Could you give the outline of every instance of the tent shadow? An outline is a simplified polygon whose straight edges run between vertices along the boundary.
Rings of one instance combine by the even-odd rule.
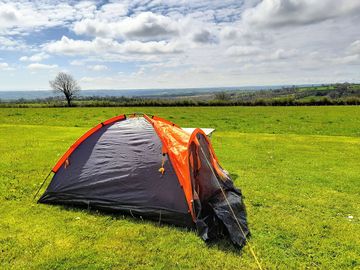
[[[243,248],[241,248],[237,247],[232,244],[230,239],[224,238],[222,239],[214,240],[210,242],[206,243],[208,247],[209,248],[224,251],[222,252],[230,253],[233,255],[241,256],[243,253]]]
[[[177,226],[173,224],[161,223],[157,222],[153,220],[144,219],[130,216],[126,214],[109,212],[101,210],[81,208],[69,205],[52,205],[61,210],[74,212],[85,213],[95,216],[110,217],[115,220],[126,220],[138,225],[144,225],[144,224],[153,226],[161,228],[165,226],[169,228],[173,228],[183,232],[196,233],[196,229],[194,227],[193,229]],[[226,238],[214,240],[206,242],[206,247],[210,249],[220,250],[224,252],[231,253],[235,255],[241,255],[244,250],[232,245],[231,240]]]
[[[149,219],[145,219],[141,217],[136,215],[132,216],[126,213],[116,212],[107,211],[102,209],[100,210],[93,208],[85,208],[77,206],[65,205],[52,205],[62,210],[76,212],[89,214],[93,216],[110,217],[115,220],[126,220],[136,224],[146,224],[159,227],[167,226],[171,228],[175,228],[180,230],[183,231],[191,231],[191,229],[175,225],[162,222],[160,223],[155,220]]]

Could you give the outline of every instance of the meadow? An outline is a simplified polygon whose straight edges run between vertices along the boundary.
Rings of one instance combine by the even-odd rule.
[[[197,236],[196,232],[120,215],[111,215],[92,211],[37,204],[33,197],[41,182],[58,159],[76,139],[93,126],[113,116],[125,113],[140,112],[157,115],[185,127],[211,127],[217,129],[212,137],[213,145],[222,166],[230,172],[237,187],[241,188],[245,198],[252,237],[250,243],[259,258],[264,269],[360,269],[360,106],[304,107],[212,107],[80,108],[0,108],[0,269],[258,269],[247,245],[241,252],[225,242],[208,245]]]

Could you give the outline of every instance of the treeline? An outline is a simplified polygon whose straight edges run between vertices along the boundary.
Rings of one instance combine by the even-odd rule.
[[[299,100],[292,98],[262,99],[258,99],[249,101],[239,100],[207,100],[179,99],[151,99],[116,97],[118,98],[104,98],[85,100],[75,100],[73,104],[74,107],[154,107],[177,106],[315,106],[338,105],[360,105],[360,97],[350,97],[334,99],[323,97],[319,99]],[[16,101],[4,103],[0,103],[0,107],[16,107],[20,108],[43,107],[67,107],[66,101],[54,100],[53,101],[41,102],[30,101],[24,102],[20,102]]]
[[[215,93],[207,93],[202,95],[181,97],[175,96],[147,97],[140,97],[108,96],[104,97],[94,96],[82,96],[78,97],[73,101],[72,106],[77,107],[137,107],[176,106],[314,106],[337,105],[360,105],[360,84],[338,83],[340,84],[322,85],[307,87],[285,87],[278,89],[254,91],[222,91]],[[42,99],[29,100],[21,99],[13,101],[0,101],[0,107],[64,107],[68,105],[61,96]]]
[[[322,98],[327,98],[330,100],[334,101],[336,106],[337,101],[341,101],[347,98],[360,97],[360,84],[338,83],[339,84],[323,85],[308,87],[283,87],[279,89],[269,90],[254,91],[241,93],[222,93],[219,97],[225,99],[236,99],[244,101],[253,101],[263,99],[285,99],[289,98],[292,100],[300,100],[301,104],[305,98],[305,103],[314,103],[316,99],[323,103]],[[329,103],[329,101],[327,100],[324,102]]]

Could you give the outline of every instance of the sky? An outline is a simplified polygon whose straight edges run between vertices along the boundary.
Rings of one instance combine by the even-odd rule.
[[[220,0],[196,1],[174,0],[92,1],[0,1],[0,90],[49,90],[49,83],[59,71],[71,73],[78,81],[82,89],[128,89],[212,87],[327,83],[360,81],[360,1],[356,0]]]

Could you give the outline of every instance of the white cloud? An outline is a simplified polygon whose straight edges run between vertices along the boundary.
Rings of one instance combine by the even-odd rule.
[[[98,18],[94,19],[86,19],[75,23],[73,29],[76,34],[96,37],[121,38],[140,40],[144,41],[151,40],[157,40],[166,39],[170,37],[178,35],[178,23],[168,17],[150,12],[143,12],[134,17],[126,17],[114,22]]]
[[[268,55],[270,56],[264,58],[264,60],[268,59],[269,60],[282,60],[290,58],[295,56],[298,54],[297,50],[292,49],[288,50],[286,50],[282,48],[276,50],[272,53]]]
[[[0,62],[0,70],[7,71],[11,71],[16,70],[12,67],[10,67],[8,63],[4,62]]]
[[[196,32],[193,34],[193,38],[192,40],[197,43],[208,44],[212,43],[216,43],[217,41],[217,40],[216,36],[210,33],[211,32],[205,29],[201,29],[200,31]]]
[[[357,53],[355,54],[359,53],[360,55],[360,40],[355,40],[357,41],[352,42],[349,47],[349,51],[353,53]]]
[[[118,76],[99,76],[93,77],[87,76],[80,78],[79,83],[84,87],[88,89],[109,88],[113,88],[115,84],[116,85],[129,85],[127,84],[129,80],[121,75],[116,75]]]
[[[75,40],[71,39],[65,36],[64,36],[58,41],[54,41],[47,43],[43,44],[43,47],[47,52],[56,54],[73,55],[84,55],[92,53],[96,51],[96,45],[100,39],[94,40],[95,41]]]
[[[329,61],[338,65],[359,65],[360,63],[360,40],[355,40],[349,45],[345,51],[345,53],[341,55],[338,55]]]
[[[1,3],[0,6],[0,24],[2,28],[5,28],[6,26],[10,26],[14,24],[18,21],[20,17],[20,13],[17,11],[15,7],[9,4],[3,3]]]
[[[98,10],[94,13],[97,18],[104,20],[112,21],[114,20],[118,20],[119,17],[126,16],[128,11],[128,3],[125,2],[127,1],[123,1],[123,3],[115,3],[117,2],[109,3],[105,4],[101,6],[100,10]]]
[[[102,38],[96,38],[92,41],[80,40],[74,40],[64,36],[61,39],[61,40],[44,44],[44,49],[50,53],[70,55],[97,55],[106,53],[121,54],[170,54],[182,52],[178,44],[174,42],[158,41],[143,42],[137,41],[127,41],[120,43],[115,40]]]
[[[36,31],[57,26],[62,26],[64,27],[74,21],[92,17],[96,7],[95,3],[86,1],[78,3],[74,2],[64,3],[65,2],[43,1],[28,1],[24,0],[22,1],[12,1],[0,3],[0,34],[28,34],[29,31]]]
[[[58,65],[55,64],[51,65],[44,64],[38,63],[32,63],[27,66],[27,68],[34,71],[37,70],[46,70],[58,68]]]
[[[221,29],[221,38],[224,40],[235,40],[237,38],[239,34],[239,30],[235,27],[230,26],[226,26]]]
[[[271,50],[254,46],[248,46],[245,45],[241,46],[231,46],[225,51],[225,55],[230,56],[228,57],[233,57],[234,61],[241,62],[248,62],[245,67],[251,67],[258,66],[265,61],[278,61],[278,62],[292,58],[298,56],[298,51],[294,49],[286,49],[280,48],[275,50]]]
[[[18,43],[18,42],[9,38],[0,36],[0,46],[4,47],[8,47],[17,45]]]
[[[41,61],[49,58],[49,55],[43,52],[39,53],[38,53],[31,56],[23,56],[19,58],[20,61],[27,62],[25,61],[32,62],[39,62]]]
[[[226,54],[232,56],[246,56],[253,55],[257,54],[261,52],[261,49],[257,47],[251,46],[231,46],[226,50]]]
[[[341,57],[337,57],[332,61],[336,64],[360,64],[360,54],[356,54],[352,55],[349,55]]]
[[[74,9],[76,10],[75,19],[77,21],[88,18],[93,18],[95,13],[97,9],[96,3],[92,1],[77,1],[79,2],[75,2]]]
[[[264,41],[266,39],[270,40],[269,39],[263,31],[259,31],[258,29],[254,29],[250,26],[241,22],[239,23],[234,23],[234,24],[230,26],[226,26],[222,27],[220,31],[220,35],[221,41],[226,43],[232,46],[233,43],[240,43],[248,45],[252,45],[256,43],[260,43]]]
[[[70,65],[75,66],[83,66],[84,65],[84,61],[80,60],[74,60],[70,62]]]
[[[91,19],[87,19],[76,22],[73,29],[76,34],[80,35],[84,35],[96,37],[110,37],[114,35],[111,30],[108,23]]]
[[[93,66],[88,66],[87,68],[94,71],[103,71],[108,70],[108,67],[105,65],[91,65]]]
[[[38,6],[31,2],[11,2],[7,3],[0,3],[0,32],[7,33],[20,33],[28,30],[29,29],[49,27],[63,24],[68,18],[73,16],[71,7],[66,4],[59,4],[53,5],[50,10],[48,5],[40,5]]]
[[[10,37],[0,36],[0,50],[12,51],[19,50],[24,50],[29,48],[27,48],[28,46],[21,40],[15,40],[15,39]]]
[[[122,44],[124,49],[125,54],[126,53],[143,54],[168,54],[181,53],[182,51],[179,44],[175,42],[159,41],[139,42],[141,41],[127,41]]]
[[[123,21],[121,26],[124,28],[124,35],[131,39],[140,39],[151,40],[160,38],[164,38],[178,34],[177,23],[169,18],[161,15],[154,14],[150,12],[144,12],[133,18],[128,18]]]
[[[263,0],[256,7],[245,10],[243,17],[247,23],[262,26],[278,26],[301,25],[316,23],[329,19],[354,14],[360,13],[360,1],[344,0],[341,1],[333,0]]]

